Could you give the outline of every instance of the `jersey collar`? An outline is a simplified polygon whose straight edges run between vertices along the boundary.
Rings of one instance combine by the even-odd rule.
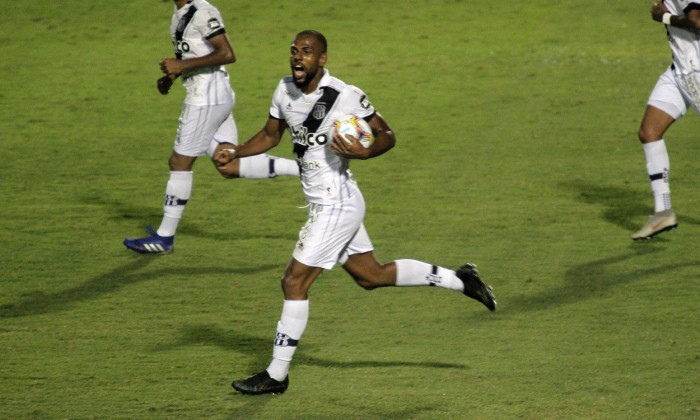
[[[186,4],[185,4],[180,8],[178,9],[176,5],[175,8],[176,12],[183,12],[189,9],[189,8],[192,4],[194,0],[188,0]]]
[[[317,92],[323,88],[327,87],[330,84],[331,78],[330,74],[328,70],[324,68],[323,71],[323,75],[318,84],[317,91],[316,89]]]

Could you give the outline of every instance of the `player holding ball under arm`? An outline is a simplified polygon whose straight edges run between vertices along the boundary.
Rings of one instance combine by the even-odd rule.
[[[368,290],[389,286],[437,286],[458,291],[481,302],[490,310],[495,310],[496,302],[490,287],[482,282],[473,264],[468,263],[456,271],[416,260],[403,259],[384,264],[378,262],[373,253],[373,247],[364,225],[365,203],[362,194],[349,170],[350,160],[374,158],[381,155],[395,146],[395,135],[385,120],[374,108],[363,91],[332,76],[324,67],[327,60],[327,41],[321,33],[309,30],[298,33],[291,46],[290,65],[292,74],[282,79],[275,90],[267,121],[262,129],[244,144],[219,151],[214,158],[217,165],[226,165],[233,159],[257,155],[277,146],[285,130],[289,130],[297,160],[301,168],[301,185],[309,206],[307,222],[301,229],[297,243],[282,278],[284,302],[273,345],[272,360],[266,370],[245,379],[234,381],[231,386],[243,394],[283,393],[289,385],[288,372],[291,361],[309,317],[308,291],[315,280],[323,271],[339,263],[358,285]],[[375,137],[375,143],[366,149],[353,137],[341,138],[337,133],[333,139],[327,135],[333,122],[343,115],[354,115],[367,121]]]
[[[224,65],[236,62],[235,54],[227,36],[221,15],[215,7],[203,0],[176,0],[170,30],[176,57],[163,59],[160,63],[160,68],[165,75],[156,81],[160,94],[167,94],[175,79],[181,76],[186,93],[173,150],[169,160],[170,176],[166,186],[163,218],[157,231],[149,230],[149,235],[143,238],[125,239],[124,244],[127,248],[139,253],[156,254],[168,253],[174,249],[174,236],[191,193],[193,181],[193,166],[197,157],[207,154],[212,157],[216,150],[238,144],[238,134],[232,112],[235,102],[235,97],[229,81],[229,76]],[[226,165],[215,166],[224,178],[270,178],[279,175],[299,176],[299,168],[293,160],[260,155],[246,159],[232,161]]]

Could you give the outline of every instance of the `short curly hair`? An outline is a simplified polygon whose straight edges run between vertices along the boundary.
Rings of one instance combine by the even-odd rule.
[[[295,38],[300,37],[298,36],[308,35],[313,36],[321,45],[322,49],[321,53],[323,53],[327,52],[327,41],[324,35],[321,33],[315,30],[305,30],[298,33]]]

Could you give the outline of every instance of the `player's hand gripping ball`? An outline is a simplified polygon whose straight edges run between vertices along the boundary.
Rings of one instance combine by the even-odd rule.
[[[346,115],[335,121],[331,127],[329,134],[332,139],[336,133],[340,135],[349,143],[351,143],[345,137],[346,134],[351,136],[357,138],[360,143],[363,147],[368,148],[374,143],[375,138],[369,125],[365,120],[352,115]]]

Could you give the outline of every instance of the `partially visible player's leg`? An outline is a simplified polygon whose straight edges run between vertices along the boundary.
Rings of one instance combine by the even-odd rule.
[[[649,176],[650,184],[655,200],[655,212],[658,212],[671,209],[670,189],[669,184],[670,162],[666,145],[663,136],[665,132],[675,120],[675,119],[665,112],[653,106],[647,106],[645,113],[639,132],[639,136],[645,156],[648,176]]]
[[[666,144],[663,137],[668,128],[687,111],[687,105],[672,73],[668,71],[661,75],[655,87],[651,92],[638,134],[645,156],[647,172],[654,199],[654,214],[650,216],[646,224],[631,236],[635,240],[649,239],[658,234],[677,227],[677,219],[671,204],[671,196],[669,180],[670,170],[670,162]]]
[[[342,266],[348,272],[358,285],[368,290],[380,287],[395,286],[401,287],[408,286],[436,286],[454,290],[463,291],[463,285],[461,280],[457,278],[454,271],[435,265],[412,259],[401,259],[385,264],[381,264],[376,260],[374,253],[372,251],[363,253],[350,255]]]
[[[226,165],[220,166],[215,165],[216,168],[223,177],[228,179],[239,178],[258,179],[273,178],[277,176],[299,176],[299,168],[295,160],[275,157],[267,154],[259,155],[233,160]],[[238,135],[237,130],[233,116],[231,114],[216,132],[213,139],[208,148],[207,153],[211,159],[218,150],[226,148],[238,144]]]
[[[157,231],[158,235],[166,237],[171,237],[175,235],[179,223],[191,194],[193,181],[193,174],[192,167],[197,157],[184,156],[177,153],[173,152],[170,159],[170,176],[166,186],[166,190],[164,202],[164,215],[160,225]]]
[[[307,266],[293,258],[286,270],[282,280],[282,286],[285,297],[281,316],[278,322],[273,348],[272,360],[265,370],[245,379],[233,381],[232,386],[241,393],[248,394],[283,393],[289,385],[288,373],[293,356],[307,324],[309,313],[308,291],[312,283],[322,272],[323,268]]]
[[[282,277],[282,287],[285,297],[282,314],[277,327],[273,350],[273,358],[266,370],[243,380],[233,381],[232,386],[240,392],[249,394],[280,393],[285,391],[289,383],[288,374],[291,361],[307,322],[309,309],[308,290],[323,270],[332,268],[361,224],[365,209],[364,201],[360,192],[354,188],[354,183],[344,187],[354,191],[345,202],[335,205],[323,205],[313,204],[309,206],[307,221],[300,231],[298,241],[293,252],[293,256]]]
[[[273,350],[273,358],[267,369],[271,377],[282,382],[287,376],[293,355],[304,331],[308,320],[309,308],[308,291],[315,280],[322,272],[323,268],[307,266],[293,258],[286,269],[282,281],[282,287],[285,297],[281,317],[278,323]]]
[[[134,239],[125,239],[124,244],[127,248],[139,253],[149,253],[160,254],[172,252],[174,248],[174,236],[186,204],[190,197],[193,179],[192,167],[196,158],[181,155],[173,151],[169,159],[170,175],[166,186],[165,197],[163,205],[164,213],[160,226],[156,232],[149,226],[147,230],[148,236]]]
[[[281,158],[266,154],[263,154],[240,159],[240,177],[250,179],[273,178],[280,176],[294,176],[298,177],[300,173],[298,164],[294,160]]]
[[[285,271],[282,281],[282,288],[285,299],[282,314],[277,328],[272,360],[266,371],[275,382],[263,381],[267,388],[279,389],[282,383],[288,382],[287,376],[292,358],[306,325],[309,310],[308,291],[315,280],[324,270],[332,268],[338,260],[338,256],[357,230],[364,214],[364,202],[358,190],[355,195],[342,204],[326,206],[322,205],[310,205],[308,212],[308,220],[300,230],[299,239],[293,252],[293,256]],[[250,383],[258,383],[261,376],[256,375],[250,378],[248,389],[241,380],[231,384],[240,391],[252,393]]]
[[[380,287],[393,286],[435,286],[458,291],[482,303],[491,310],[495,310],[496,302],[490,286],[485,284],[480,278],[474,265],[469,263],[456,271],[436,265],[411,259],[401,259],[385,264],[380,264],[376,259],[372,251],[349,255],[342,266],[362,288],[370,290]]]
[[[149,230],[149,235],[142,238],[124,240],[124,245],[135,252],[144,253],[164,253],[171,252],[174,248],[174,236],[192,190],[193,177],[192,168],[197,157],[205,155],[214,134],[231,113],[232,104],[226,104],[210,106],[193,106],[184,104],[180,115],[177,132],[172,153],[169,159],[170,176],[166,187],[164,205],[164,215],[160,226],[156,232]]]
[[[299,176],[299,168],[295,160],[281,158],[266,154],[262,154],[233,160],[226,165],[220,166],[215,165],[216,168],[223,177],[229,179],[239,178],[254,179],[259,179],[274,178],[278,176]],[[214,152],[209,155],[213,157],[216,151],[230,147],[230,143],[216,143],[212,149]]]

